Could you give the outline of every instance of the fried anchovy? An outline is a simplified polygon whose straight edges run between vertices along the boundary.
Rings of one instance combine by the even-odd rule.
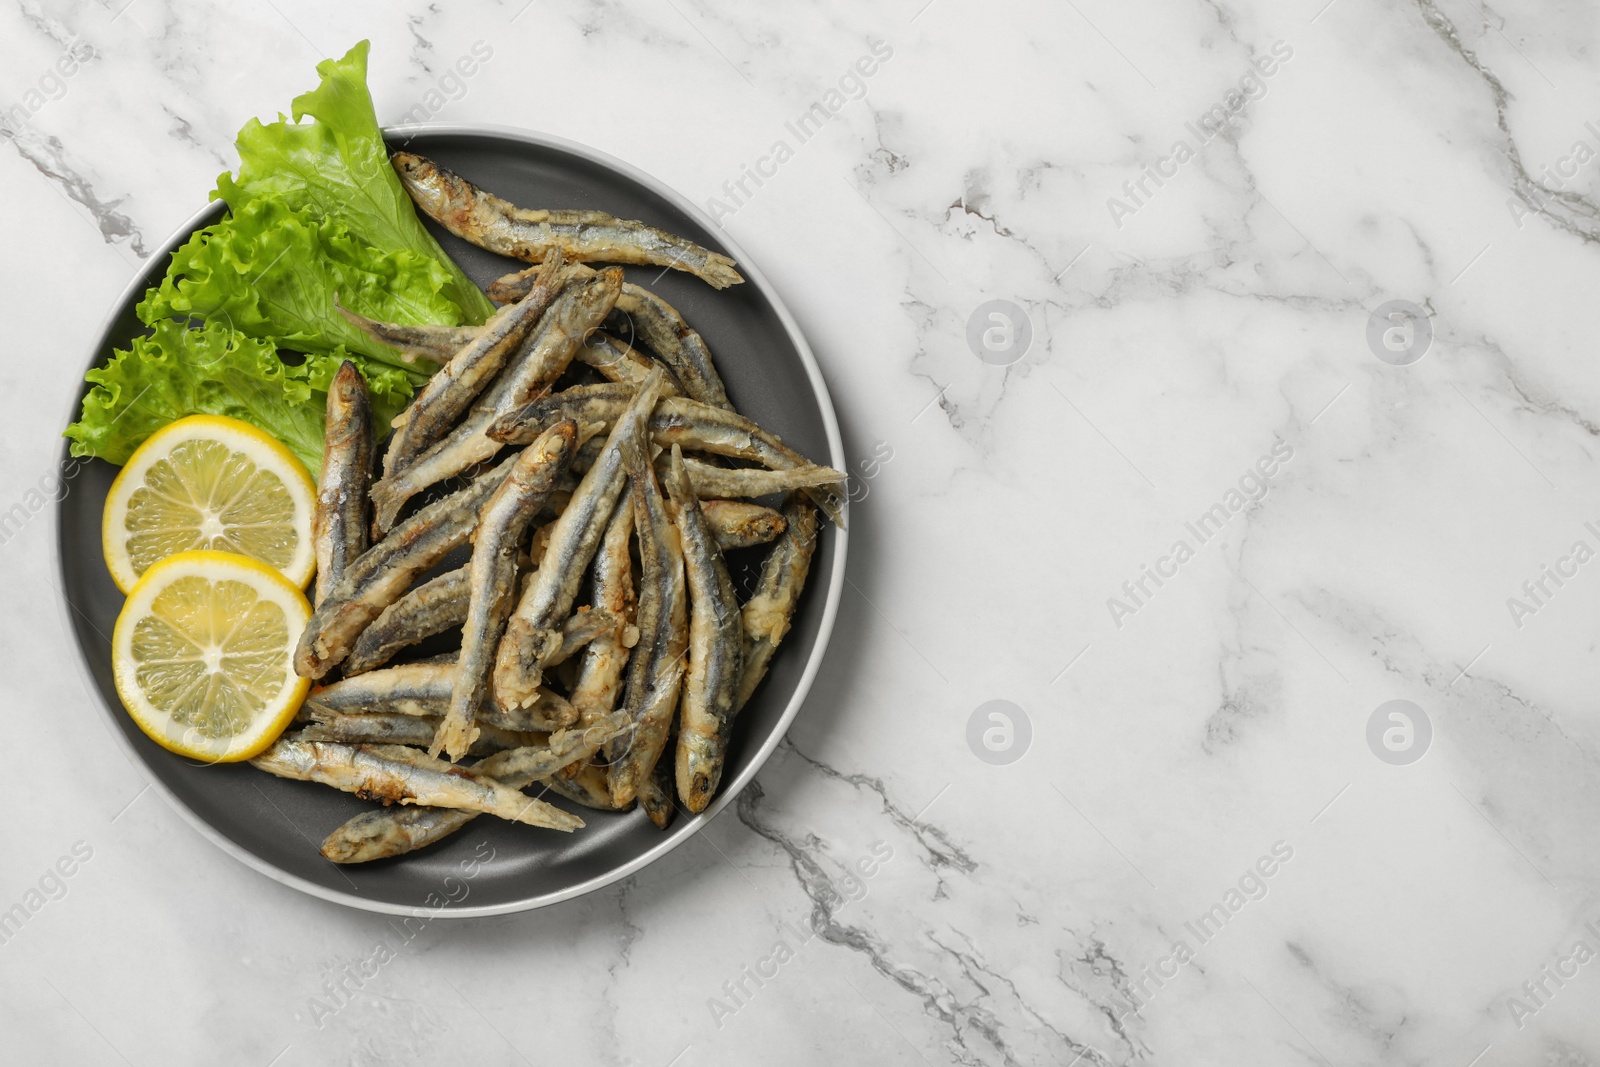
[[[559,772],[541,778],[540,782],[559,795],[578,804],[598,810],[611,811],[621,810],[613,801],[608,790],[605,769],[591,762],[568,767]]]
[[[528,796],[489,777],[429,757],[418,750],[396,745],[349,745],[284,737],[250,762],[256,767],[280,777],[316,782],[383,803],[417,804],[492,814],[510,821],[571,832],[584,825],[581,819]]]
[[[742,669],[743,633],[739,602],[723,557],[691,486],[678,445],[673,447],[664,481],[671,503],[671,513],[681,542],[689,596],[689,629],[688,662],[679,718],[675,768],[678,796],[692,814],[705,809],[719,782]]]
[[[453,762],[466,755],[475,737],[474,719],[486,693],[493,659],[514,601],[517,553],[528,526],[550,494],[574,451],[578,426],[569,419],[556,425],[523,451],[507,477],[482,508],[470,563],[470,602],[449,710],[428,752],[436,757],[442,749]]]
[[[530,288],[536,275],[536,268],[530,267],[505,274],[492,282],[485,291],[492,301],[503,304],[516,301]]]
[[[768,543],[783,533],[786,523],[781,513],[774,509],[743,501],[708,499],[700,502],[700,509],[718,548],[725,551]],[[685,471],[690,493],[693,493],[692,480]]]
[[[611,382],[640,385],[654,368],[662,365],[625,342],[597,330],[585,341],[576,358],[594,369]],[[662,396],[680,395],[682,391],[669,370],[667,381],[663,388]]]
[[[663,752],[684,672],[683,658],[689,643],[684,557],[678,530],[670,520],[643,442],[635,439],[625,451],[640,557],[640,575],[637,622],[640,638],[628,666],[623,707],[635,729],[627,744],[613,742],[608,748],[608,784],[614,801],[619,807],[631,803]]]
[[[352,361],[343,361],[329,387],[326,408],[324,451],[312,528],[316,562],[315,602],[320,605],[348,568],[367,548],[368,486],[375,446],[371,405],[366,383]]]
[[[658,829],[667,829],[676,810],[674,799],[674,788],[675,762],[660,758],[638,793],[639,805]],[[666,749],[676,749],[676,731],[668,737]]]
[[[464,179],[418,155],[399,151],[391,159],[406,189],[418,206],[452,233],[486,250],[532,262],[542,259],[552,247],[559,247],[573,260],[672,267],[690,272],[718,289],[743,282],[732,259],[677,236],[636,221],[619,219],[603,212],[584,210],[525,210],[480,189]]]
[[[401,665],[377,670],[311,690],[305,701],[314,714],[392,712],[428,717],[442,717],[447,713],[454,684],[456,666],[453,652],[450,660]],[[504,729],[516,731],[550,731],[578,721],[578,713],[563,696],[543,689],[532,702],[525,706],[504,711],[487,699],[477,711],[477,720]]]
[[[505,443],[522,444],[532,440],[563,419],[571,419],[582,424],[595,423],[612,424],[637,394],[638,386],[632,383],[606,382],[573,386],[557,393],[535,399],[500,418],[486,430],[488,436]]]
[[[847,479],[845,473],[829,467],[809,465],[782,470],[769,470],[765,468],[729,468],[716,466],[686,455],[684,461],[694,492],[704,501],[714,498],[751,498],[798,489],[841,484]]]
[[[569,613],[583,574],[598,547],[624,484],[623,455],[626,448],[642,452],[647,421],[657,398],[664,374],[656,370],[637,393],[627,410],[617,418],[603,451],[583,479],[555,526],[538,568],[508,624],[497,655],[494,678],[494,699],[503,708],[514,708],[538,694],[543,671],[560,648],[559,622]]]
[[[449,552],[466,541],[476,526],[478,512],[484,500],[497,488],[516,459],[512,458],[477,478],[466,487],[421,509],[352,563],[324,602],[315,609],[301,636],[295,655],[295,670],[304,677],[319,678],[345,659],[358,636],[374,618],[402,595],[416,577],[441,561]]]
[[[470,343],[485,327],[479,326],[410,325],[382,322],[368,318],[338,305],[336,298],[335,306],[342,316],[378,342],[397,349],[405,363],[412,363],[420,359],[439,364],[445,363],[464,346]],[[532,289],[534,279],[530,277],[524,291]]]
[[[615,706],[630,648],[639,638],[634,624],[635,602],[631,574],[630,541],[633,525],[633,508],[629,505],[620,505],[615,508],[594,561],[591,591],[592,614],[604,614],[613,623],[611,628],[597,635],[584,652],[578,678],[571,690],[571,703],[580,715],[580,724],[586,725],[611,712]]]
[[[697,450],[757,462],[772,471],[813,470],[816,466],[783,443],[781,439],[741,415],[682,397],[665,397],[656,407],[649,424],[653,442],[667,449],[676,444],[687,450]],[[532,403],[497,421],[492,432],[506,444],[524,444],[541,433],[552,416],[552,410]],[[604,423],[608,413],[621,411],[623,384],[608,383],[581,387],[585,418]],[[801,487],[842,527],[842,507],[838,493],[831,486]],[[560,403],[559,398],[576,390],[570,389],[546,399]]]
[[[744,639],[743,666],[735,705],[736,711],[746,704],[765,675],[773,655],[789,629],[796,606],[807,579],[811,562],[816,548],[818,527],[816,511],[813,504],[796,493],[791,493],[782,509],[788,528],[772,549],[764,562],[755,592],[742,608]]]
[[[391,711],[416,716],[441,716],[447,708],[454,675],[454,652],[449,661],[408,664],[375,670],[312,689],[306,699],[306,708],[326,714],[355,714]]]
[[[400,855],[432,844],[454,833],[477,816],[474,812],[435,807],[384,808],[355,816],[330,833],[320,848],[325,858],[338,863],[359,863]],[[551,735],[546,743],[498,753],[472,766],[471,772],[478,776],[491,778],[510,788],[520,789],[570,763],[590,759],[609,736],[609,730],[623,726],[623,718],[619,713],[609,722],[596,724],[590,728],[566,730]]]
[[[435,373],[396,420],[383,461],[383,474],[388,479],[412,464],[421,453],[441,440],[507,361],[557,295],[564,283],[562,258],[559,249],[551,252],[540,266],[538,278],[524,298],[495,312],[472,340],[452,355],[443,367]]]
[[[461,625],[466,619],[469,599],[468,568],[464,566],[415,587],[386,608],[360,635],[342,667],[343,675],[349,677],[379,668],[402,649],[436,634]]]
[[[643,340],[653,353],[669,366],[681,384],[685,394],[701,403],[731,411],[732,407],[708,346],[698,332],[689,327],[677,310],[651,291],[630,283],[623,285],[615,310],[626,315],[633,326],[635,335]]]
[[[348,715],[322,715],[312,708],[313,723],[295,734],[299,739],[364,744],[394,744],[425,748],[431,743],[441,718],[408,715],[400,712],[377,712]],[[473,743],[470,755],[481,756],[538,743],[542,740],[542,733],[504,730],[484,723],[479,725],[479,735]]]
[[[522,407],[552,384],[566,370],[583,339],[610,312],[621,283],[620,269],[609,269],[566,287],[551,305],[517,353],[486,392],[478,398],[459,425],[404,469],[382,477],[371,489],[377,530],[388,530],[406,501],[423,490],[493,456],[501,446],[484,432],[503,415]]]

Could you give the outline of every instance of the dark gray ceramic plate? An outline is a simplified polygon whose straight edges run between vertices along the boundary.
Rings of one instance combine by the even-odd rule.
[[[624,815],[582,811],[588,826],[570,836],[481,818],[450,840],[411,856],[352,867],[335,866],[321,858],[316,846],[331,829],[370,805],[319,785],[277,779],[245,765],[199,766],[159,748],[139,731],[120,706],[112,681],[108,638],[123,601],[103,563],[100,543],[101,505],[118,468],[96,460],[80,469],[58,507],[58,538],[66,624],[76,639],[91,686],[111,720],[111,733],[147,768],[152,782],[183,815],[219,847],[270,877],[319,897],[368,910],[404,914],[484,915],[530,909],[580,895],[639,870],[694,834],[754,777],[799,709],[821,662],[842,587],[846,539],[842,530],[826,526],[797,618],[761,689],[739,718],[721,793],[701,817],[678,817],[664,834],[638,810]],[[748,283],[719,293],[688,274],[629,268],[630,277],[662,294],[708,339],[736,406],[806,455],[842,469],[846,466],[834,413],[816,362],[794,321],[758,268],[689,201],[629,165],[572,142],[510,129],[411,127],[386,132],[392,148],[404,144],[506,198],[526,206],[591,207],[665,228],[735,257]],[[221,214],[217,204],[196,215],[151,258],[149,269],[130,286],[111,315],[90,360],[96,366],[140,331],[133,306],[165,270],[170,250]],[[483,286],[514,265],[434,228],[442,246]],[[737,561],[748,587],[754,559]]]

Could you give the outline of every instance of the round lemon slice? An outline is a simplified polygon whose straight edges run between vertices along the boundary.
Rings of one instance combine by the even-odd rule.
[[[241,555],[199,549],[176,554],[152,566],[132,589],[117,620],[111,644],[115,686],[128,713],[149,737],[173,752],[209,762],[233,762],[253,757],[272,743],[293,718],[311,683],[295,673],[292,654],[312,610],[303,593],[273,567]]]
[[[152,565],[169,556],[188,550],[209,549],[246,555],[278,569],[294,584],[304,589],[315,569],[315,557],[311,531],[316,489],[303,464],[279,441],[248,423],[222,416],[196,415],[177,420],[154,433],[135,451],[112,485],[104,507],[102,535],[105,560],[114,582],[126,594]]]

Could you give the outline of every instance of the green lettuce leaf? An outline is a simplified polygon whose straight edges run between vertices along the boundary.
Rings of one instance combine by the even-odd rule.
[[[221,197],[236,210],[254,198],[276,197],[295,209],[310,207],[319,216],[338,217],[347,223],[354,234],[383,252],[406,252],[438,262],[449,274],[443,292],[459,307],[461,318],[449,322],[482,323],[494,309],[484,294],[453,263],[423,225],[390,163],[366,81],[369,41],[361,41],[339,60],[326,59],[316,67],[323,80],[318,88],[292,101],[293,122],[282,117],[269,125],[252,118],[242,129],[236,142],[242,161],[237,175],[221,174],[213,198]],[[306,115],[316,121],[300,123]]]
[[[151,335],[134,339],[127,351],[115,351],[107,365],[87,372],[93,387],[84,399],[80,420],[67,429],[73,456],[97,456],[120,466],[152,432],[177,419],[194,414],[224,415],[251,423],[282,441],[316,477],[321,468],[327,388],[345,356],[342,351],[308,355],[300,365],[285,364],[270,341],[251,338],[216,320],[196,330],[170,319],[154,323]],[[377,426],[384,427],[409,400],[412,386],[405,373],[389,368],[357,363],[369,385]]]
[[[369,337],[337,312],[335,300],[348,309],[385,322],[461,324],[462,312],[444,292],[450,275],[436,260],[408,251],[382,252],[352,233],[342,217],[320,217],[310,208],[295,209],[276,197],[248,201],[217,223],[199,230],[174,253],[166,276],[138,305],[138,315],[148,326],[166,318],[220,320],[250,337],[269,339],[290,350],[326,353],[339,347],[412,372],[420,380],[432,364],[407,364],[396,350]]]

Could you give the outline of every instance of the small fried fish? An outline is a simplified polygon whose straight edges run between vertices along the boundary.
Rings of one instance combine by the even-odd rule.
[[[542,259],[555,246],[575,261],[664,266],[689,271],[719,290],[743,282],[732,259],[689,241],[637,221],[619,219],[603,212],[583,210],[532,210],[519,208],[482,190],[457,175],[412,152],[396,152],[391,160],[409,194],[420,209],[459,237],[488,250],[532,262]]]

